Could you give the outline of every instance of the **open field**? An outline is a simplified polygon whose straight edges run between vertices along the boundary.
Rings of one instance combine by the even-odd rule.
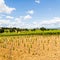
[[[42,35],[26,35],[24,36],[10,36],[0,37],[0,60],[60,60],[60,35],[46,35],[48,36]]]
[[[60,30],[47,30],[43,31],[39,30],[34,30],[36,31],[19,31],[18,33],[16,32],[6,32],[0,33],[0,36],[14,36],[27,35],[60,35]]]

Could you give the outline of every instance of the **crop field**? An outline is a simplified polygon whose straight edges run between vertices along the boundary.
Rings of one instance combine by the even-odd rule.
[[[4,37],[0,36],[0,60],[60,60],[60,35],[26,35],[22,36],[2,36]]]

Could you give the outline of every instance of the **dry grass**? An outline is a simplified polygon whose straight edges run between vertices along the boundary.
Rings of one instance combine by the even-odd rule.
[[[4,37],[0,37],[0,60],[60,60],[60,35],[53,35],[47,36],[43,36],[39,35],[41,36],[37,35],[39,36],[35,35],[31,35],[29,36],[16,36]]]

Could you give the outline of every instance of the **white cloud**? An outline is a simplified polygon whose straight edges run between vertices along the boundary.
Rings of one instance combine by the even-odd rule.
[[[10,22],[10,20],[2,20],[4,19],[0,20],[0,25],[6,25],[4,24],[8,25]]]
[[[0,0],[0,13],[5,13],[9,14],[13,11],[17,9],[13,8],[12,8],[6,5],[4,0]]]
[[[0,19],[0,28],[2,26],[13,27],[26,28],[37,28],[44,27],[51,28],[56,27],[60,27],[60,18],[59,17],[55,17],[49,20],[36,21],[30,22],[29,23],[25,20],[24,20],[24,17],[26,16],[21,16],[17,18],[14,18],[14,21],[10,20],[12,19],[8,20],[4,19]],[[27,18],[27,16],[25,19],[29,19],[31,18]]]
[[[24,16],[24,20],[30,19],[33,18],[29,15],[25,15],[27,16]]]
[[[58,17],[54,17],[53,19],[49,20],[45,20],[40,23],[42,24],[46,25],[44,24],[50,25],[51,24],[60,23],[60,18]]]
[[[40,0],[35,0],[36,3],[40,4]]]
[[[6,16],[7,19],[13,19],[15,17],[10,16]]]
[[[32,10],[27,11],[28,14],[34,14],[34,11]]]
[[[15,18],[16,21],[24,19],[23,18],[23,16],[22,16]]]
[[[0,16],[0,20],[2,17],[3,16]]]
[[[40,21],[36,22],[38,21],[34,22],[33,21],[33,26],[36,27],[42,27],[42,26],[50,28],[51,27],[52,28],[56,26],[58,26],[56,27],[60,26],[60,18],[58,17],[54,17],[53,19]]]

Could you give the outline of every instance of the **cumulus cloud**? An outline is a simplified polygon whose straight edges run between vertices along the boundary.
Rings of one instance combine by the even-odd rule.
[[[6,20],[2,19],[1,21],[0,19],[0,24],[1,26],[10,24],[10,20]]]
[[[29,14],[34,14],[34,10],[30,10],[26,12]]]
[[[10,16],[6,16],[7,19],[13,19],[15,17]]]
[[[0,13],[5,13],[9,14],[13,11],[17,9],[13,8],[12,8],[8,6],[5,4],[5,0],[0,0]]]
[[[53,19],[40,21],[39,22],[35,21],[37,22],[33,22],[33,26],[38,27],[42,27],[42,26],[50,28],[51,26],[51,28],[56,26],[60,26],[60,18],[58,17],[54,17]]]
[[[40,0],[36,0],[34,1],[38,4],[40,4]]]
[[[10,23],[10,24],[7,25],[7,27],[15,27],[24,28],[20,26],[23,26],[23,22],[19,21],[14,20],[16,21]]]
[[[53,19],[49,20],[45,20],[41,22],[41,24],[48,25],[53,24],[55,24],[58,23],[56,24],[60,23],[60,18],[58,17],[54,17]]]
[[[24,20],[31,19],[33,17],[29,15],[25,15],[27,16],[24,16]]]
[[[19,28],[26,28],[27,27],[27,24],[26,23],[28,21],[24,22],[24,17],[25,19],[30,19],[30,17],[26,15],[26,16],[20,16],[21,17],[13,18],[14,20],[13,21],[11,16],[6,16],[6,18],[2,18],[2,19],[0,19],[0,28],[2,26],[2,27],[19,27]],[[9,18],[7,19],[7,18]],[[27,17],[26,17],[27,16]]]
[[[0,28],[2,26],[13,27],[26,28],[36,28],[45,27],[49,28],[58,27],[60,26],[60,18],[59,17],[55,17],[49,20],[36,21],[35,21],[28,23],[28,22],[23,20],[24,18],[25,16],[21,16],[13,19],[15,20],[13,22],[10,18],[10,20],[6,19],[0,19]],[[29,18],[25,18],[26,19],[31,19]]]
[[[3,16],[0,16],[0,20],[2,17]]]

